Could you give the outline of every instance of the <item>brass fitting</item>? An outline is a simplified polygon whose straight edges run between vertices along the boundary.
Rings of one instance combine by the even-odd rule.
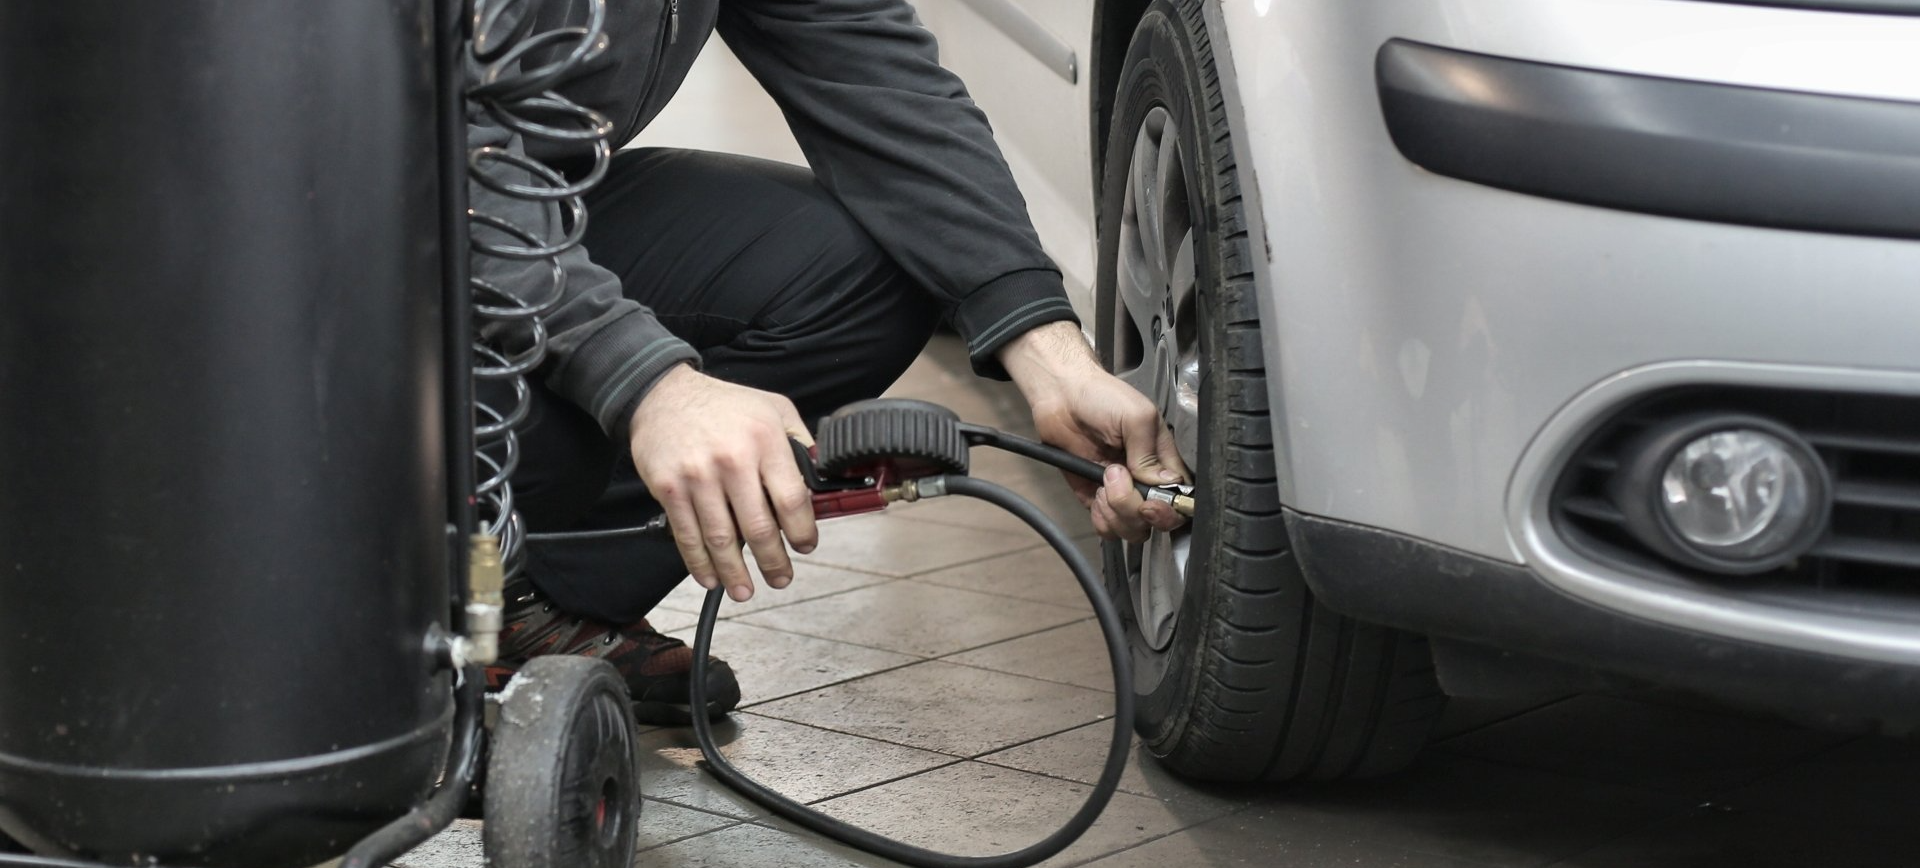
[[[887,503],[900,502],[915,502],[919,500],[947,495],[946,475],[915,479],[909,479],[895,485],[886,486],[881,489],[881,496]]]
[[[499,652],[498,639],[503,627],[504,593],[504,570],[498,537],[485,534],[475,534],[470,539],[469,562],[469,601],[466,607],[468,635],[464,644],[464,659],[469,663],[488,665],[497,661]]]

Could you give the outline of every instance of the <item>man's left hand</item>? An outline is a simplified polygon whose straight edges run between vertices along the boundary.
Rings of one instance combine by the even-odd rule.
[[[1095,529],[1106,539],[1144,540],[1152,528],[1171,530],[1186,522],[1169,505],[1145,500],[1131,484],[1132,480],[1151,486],[1187,481],[1187,473],[1171,433],[1148,398],[1100,367],[1078,328],[1068,321],[1043,325],[1018,337],[1000,350],[1000,359],[1033,410],[1036,430],[1043,441],[1108,466],[1103,485],[1071,476],[1067,479],[1090,512]]]

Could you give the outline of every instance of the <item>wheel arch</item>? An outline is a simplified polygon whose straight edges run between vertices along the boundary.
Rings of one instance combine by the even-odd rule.
[[[1241,168],[1238,191],[1244,201],[1241,217],[1245,220],[1262,323],[1277,322],[1278,298],[1271,269],[1272,251],[1253,149],[1247,138],[1247,107],[1241,97],[1229,29],[1221,4],[1212,0],[1202,0],[1203,20],[1212,48],[1224,106],[1232,132],[1231,145],[1236,164]],[[1093,200],[1096,208],[1101,201],[1105,159],[1119,84],[1132,35],[1153,0],[1095,0],[1088,64],[1090,141]],[[1284,455],[1292,455],[1284,410],[1283,382],[1275,349],[1268,343],[1261,352],[1270,369],[1267,379],[1275,443]],[[1281,487],[1284,498],[1291,502],[1293,492],[1290,472],[1281,467]]]
[[[1133,32],[1153,0],[1098,0],[1094,8],[1088,67],[1090,95],[1090,138],[1092,186],[1095,203],[1100,201],[1107,142],[1121,73]]]

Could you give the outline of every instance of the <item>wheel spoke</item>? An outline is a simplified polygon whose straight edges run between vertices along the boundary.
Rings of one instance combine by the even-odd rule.
[[[1160,287],[1166,286],[1167,267],[1163,227],[1164,208],[1163,193],[1160,184],[1160,167],[1165,139],[1160,133],[1166,124],[1167,112],[1157,107],[1144,122],[1137,137],[1128,182],[1140,246],[1144,254],[1142,258],[1153,286]]]
[[[1155,531],[1144,544],[1127,547],[1133,603],[1137,623],[1143,638],[1156,650],[1167,648],[1176,629],[1178,616],[1184,601],[1187,562],[1190,554],[1191,533],[1183,530],[1170,533]]]
[[[1159,135],[1158,162],[1154,170],[1155,199],[1159,206],[1156,216],[1157,239],[1162,263],[1170,263],[1175,243],[1188,229],[1189,218],[1184,166],[1177,125],[1169,114]],[[1174,277],[1169,267],[1168,278]]]
[[[1181,316],[1197,284],[1197,269],[1195,259],[1195,231],[1189,226],[1178,242],[1170,271],[1170,306],[1176,318]]]
[[[1115,316],[1115,338],[1126,334],[1122,330],[1130,326],[1138,336],[1141,346],[1151,348],[1154,340],[1153,321],[1159,314],[1163,286],[1153,283],[1154,279],[1143,260],[1144,256],[1139,243],[1140,235],[1136,227],[1129,223],[1122,223],[1116,274],[1116,291],[1124,310],[1124,316]]]
[[[1135,389],[1150,397],[1154,395],[1155,381],[1154,369],[1157,363],[1150,354],[1139,366],[1124,371],[1116,372],[1115,376]]]

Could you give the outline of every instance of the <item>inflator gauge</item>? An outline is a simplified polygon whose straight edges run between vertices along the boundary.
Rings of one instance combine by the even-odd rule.
[[[1131,666],[1124,627],[1098,573],[1061,528],[1032,503],[1005,487],[969,476],[971,448],[994,447],[1096,482],[1104,478],[1102,465],[1036,441],[960,420],[952,410],[922,400],[883,398],[850,404],[822,420],[815,449],[794,441],[795,458],[810,490],[816,520],[876,512],[891,504],[945,496],[975,497],[1008,511],[1039,533],[1071,570],[1093,608],[1105,642],[1114,682],[1113,734],[1101,775],[1078,811],[1056,832],[1025,848],[1000,855],[973,857],[945,854],[896,841],[841,821],[783,796],[741,773],[718,751],[705,710],[708,660],[724,589],[707,591],[696,630],[690,703],[695,739],[710,772],[730,787],[789,821],[858,849],[920,868],[1018,868],[1036,864],[1062,851],[1087,830],[1110,801],[1125,767],[1133,710]],[[536,540],[588,539],[661,533],[669,528],[663,516],[636,527],[529,535]],[[1151,487],[1135,483],[1142,496],[1165,503],[1185,517],[1195,513],[1190,486]]]

